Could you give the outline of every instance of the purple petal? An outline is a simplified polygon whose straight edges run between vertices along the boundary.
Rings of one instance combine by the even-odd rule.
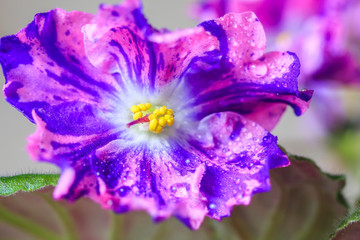
[[[249,204],[252,195],[256,193],[270,190],[269,175],[269,169],[276,167],[281,167],[289,164],[287,157],[276,145],[277,139],[257,124],[235,113],[228,112],[210,115],[201,121],[198,128],[188,142],[169,140],[169,145],[150,149],[146,144],[131,145],[131,141],[122,139],[120,132],[114,139],[103,136],[90,140],[90,136],[72,140],[82,140],[76,145],[55,143],[51,140],[51,150],[44,144],[44,140],[53,137],[50,133],[41,128],[41,122],[38,123],[39,127],[37,133],[32,137],[31,141],[42,134],[49,134],[40,138],[41,142],[37,152],[41,154],[57,153],[56,158],[66,157],[73,160],[66,165],[62,165],[62,176],[54,193],[55,198],[65,198],[69,200],[75,200],[79,197],[84,195],[101,204],[103,208],[113,210],[118,213],[133,210],[145,210],[157,221],[166,219],[173,215],[180,219],[191,228],[198,229],[205,215],[218,219],[229,215],[233,205]],[[87,153],[73,148],[80,149],[88,148]],[[82,144],[87,142],[91,142],[91,147]],[[60,143],[65,137],[56,139]]]
[[[150,43],[146,41],[146,36],[152,33],[154,30],[147,22],[141,11],[141,5],[139,1],[129,0],[120,5],[101,5],[97,14],[93,22],[84,26],[83,30],[85,37],[85,44],[87,56],[93,65],[104,72],[119,75],[122,83],[138,84],[141,86],[149,86],[154,84],[156,61],[153,47]]]
[[[6,99],[32,121],[32,110],[47,112],[56,105],[58,110],[62,104],[68,106],[73,102],[83,102],[100,109],[106,109],[110,101],[115,99],[113,93],[121,89],[115,79],[109,75],[102,74],[89,63],[85,54],[81,27],[92,20],[93,15],[79,12],[68,13],[59,8],[48,13],[36,14],[34,21],[16,35],[4,37],[0,40],[0,60],[6,79],[6,84],[4,88],[4,92]]]
[[[225,216],[229,216],[231,210],[234,205],[245,204],[249,204],[252,195],[259,192],[268,191],[270,188],[269,169],[277,167],[287,166],[289,162],[285,154],[281,151],[277,145],[277,138],[273,136],[259,125],[233,112],[224,112],[211,115],[201,120],[197,134],[195,138],[199,144],[196,144],[209,159],[206,165],[206,169],[200,185],[200,190],[207,197],[208,216],[216,219],[220,219]]]
[[[213,112],[230,111],[237,112],[257,122],[270,131],[276,124],[284,111],[287,104],[294,108],[296,115],[300,115],[306,111],[312,95],[311,91],[299,92],[297,81],[300,65],[296,55],[289,52],[272,52],[264,55],[265,37],[261,24],[252,12],[242,14],[229,14],[217,20],[205,22],[201,25],[219,40],[219,60],[211,62],[204,58],[192,63],[185,77],[186,82],[195,97],[189,100],[188,105],[196,108],[198,120]],[[241,30],[234,28],[235,24]]]
[[[86,50],[89,58],[93,65],[101,69],[105,72],[113,74],[119,74],[125,83],[136,84],[141,87],[151,89],[149,90],[159,89],[172,81],[178,81],[189,68],[190,63],[196,61],[200,58],[206,58],[210,61],[218,58],[218,54],[213,55],[217,49],[219,44],[217,38],[210,35],[204,28],[200,27],[170,32],[166,30],[156,31],[150,26],[138,8],[127,13],[123,12],[118,16],[114,16],[110,13],[116,11],[121,13],[122,7],[109,5],[101,8],[95,22],[84,27]],[[142,24],[137,23],[141,20]]]
[[[206,206],[201,199],[201,195],[199,191],[199,186],[204,170],[204,165],[199,162],[191,166],[187,166],[187,170],[176,167],[179,163],[172,158],[173,150],[178,152],[180,148],[173,147],[150,151],[145,145],[134,146],[121,139],[117,139],[97,149],[70,165],[63,168],[62,175],[54,193],[55,198],[65,198],[72,201],[84,195],[99,203],[106,209],[111,209],[117,213],[121,213],[133,210],[142,210],[148,212],[155,221],[165,220],[173,215],[181,219],[190,227],[195,229],[199,228],[207,211]],[[178,160],[185,163],[185,159],[179,160],[186,156],[178,156]]]

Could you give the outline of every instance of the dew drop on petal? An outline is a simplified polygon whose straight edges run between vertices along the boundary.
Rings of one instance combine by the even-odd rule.
[[[187,198],[189,195],[190,185],[187,183],[178,183],[170,187],[171,190],[171,194],[175,197],[180,198]]]
[[[212,203],[212,204],[209,205],[210,210],[211,209],[215,209],[216,207],[216,205]]]
[[[267,136],[263,137],[263,142],[269,144],[271,143],[273,139],[272,138],[271,136]]]
[[[255,64],[251,64],[249,67],[249,69],[253,76],[258,77],[262,77],[266,75],[268,71],[268,69],[266,65],[262,63],[259,63]]]

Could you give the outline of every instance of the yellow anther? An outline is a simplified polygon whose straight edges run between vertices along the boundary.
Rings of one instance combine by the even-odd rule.
[[[134,105],[132,107],[131,105],[131,110],[130,108],[131,112],[135,113],[140,111],[140,108],[138,106]]]
[[[143,116],[143,113],[141,112],[136,112],[133,117],[134,120],[137,120]]]
[[[154,110],[152,114],[149,114],[152,112],[148,111],[153,107],[150,103],[139,103],[141,104],[131,106],[131,112],[133,112],[134,113],[133,118],[136,122],[129,123],[128,126],[129,127],[136,124],[149,122],[149,131],[156,133],[160,133],[162,132],[164,127],[168,126],[172,126],[174,123],[174,117],[173,110],[169,108],[168,110],[166,106],[161,106],[161,107]],[[138,121],[135,120],[140,120]]]
[[[172,126],[174,123],[174,118],[170,118],[166,120],[168,121],[167,122],[168,126]]]
[[[147,110],[146,105],[144,104],[138,104],[137,106],[143,111]]]
[[[149,103],[145,103],[146,109],[147,110],[149,110],[151,108],[151,104]]]
[[[150,121],[149,126],[149,130],[154,131],[156,131],[157,125],[158,127],[158,123],[157,119],[154,119]]]
[[[160,117],[158,121],[159,125],[163,127],[166,126],[167,122],[167,121],[164,117]]]
[[[159,110],[161,114],[161,115],[165,115],[167,111],[167,110],[166,106],[162,106]]]
[[[157,109],[155,110],[154,110],[153,114],[157,116],[161,115],[160,111],[161,110]]]
[[[150,121],[157,118],[156,117],[154,114],[150,114],[148,117],[148,118]]]
[[[155,133],[161,133],[162,132],[162,128],[159,124],[156,128]]]

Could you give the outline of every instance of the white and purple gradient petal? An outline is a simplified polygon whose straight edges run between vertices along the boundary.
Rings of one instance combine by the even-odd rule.
[[[75,12],[69,12],[59,9],[36,15],[34,21],[16,35],[0,38],[0,60],[6,79],[4,93],[7,100],[37,126],[37,131],[28,138],[28,151],[33,159],[53,163],[60,167],[62,172],[59,182],[54,192],[54,198],[72,201],[85,196],[118,213],[134,210],[146,210],[156,222],[175,215],[193,230],[199,228],[205,216],[217,219],[230,215],[232,207],[239,204],[249,204],[253,194],[270,190],[269,169],[288,165],[287,156],[276,146],[277,139],[267,131],[275,126],[288,104],[300,115],[307,109],[312,91],[298,91],[297,80],[300,64],[295,54],[287,52],[276,52],[264,53],[266,40],[262,25],[253,13],[228,14],[222,18],[205,22],[194,28],[171,32],[164,30],[159,31],[150,26],[141,11],[141,3],[136,0],[127,0],[121,5],[101,5],[97,15]],[[131,105],[148,102],[156,106],[165,105],[174,110],[176,123],[159,134],[154,134],[148,131],[146,126],[138,125],[129,128],[125,126],[132,120]]]

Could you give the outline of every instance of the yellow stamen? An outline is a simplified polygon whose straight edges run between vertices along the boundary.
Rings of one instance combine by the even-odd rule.
[[[143,116],[143,113],[141,112],[136,112],[133,117],[134,120],[137,120]]]
[[[136,105],[142,110],[140,111],[143,111],[147,110],[145,104],[140,104]]]
[[[131,112],[135,113],[140,111],[140,108],[138,106],[134,105],[132,107],[131,105],[131,110],[130,108]]]
[[[155,133],[161,133],[162,132],[162,128],[159,124],[156,128]]]
[[[161,110],[157,109],[155,110],[154,110],[153,114],[157,116],[161,115],[160,111]]]
[[[158,123],[157,119],[154,119],[150,121],[149,126],[149,130],[153,131],[157,131],[156,130]]]
[[[148,117],[150,121],[154,119],[156,119],[156,115],[152,114],[151,113]]]
[[[171,118],[167,120],[167,122],[168,126],[172,126],[174,123],[174,118]]]
[[[143,123],[149,123],[149,130],[157,134],[162,132],[164,127],[168,126],[172,126],[174,123],[174,114],[172,109],[167,109],[167,107],[165,106],[160,106],[162,107],[155,109],[152,113],[148,110],[150,110],[152,105],[149,103],[141,103],[136,105],[131,106],[131,107],[130,111],[134,113],[133,118],[135,121],[138,120],[138,122],[130,124],[129,123],[129,127],[136,124]]]
[[[163,127],[166,126],[167,121],[166,120],[164,117],[160,117],[158,121],[159,121],[159,125]]]
[[[162,106],[159,111],[161,114],[161,115],[165,115],[167,111],[167,110],[166,106]]]

